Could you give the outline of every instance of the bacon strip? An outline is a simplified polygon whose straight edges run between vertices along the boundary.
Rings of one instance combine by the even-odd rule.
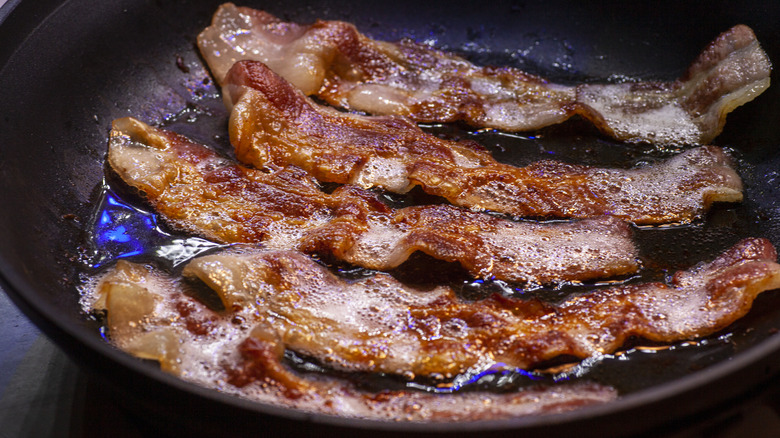
[[[583,84],[576,87],[557,85],[513,68],[479,67],[459,57],[406,40],[396,44],[373,40],[363,35],[351,24],[335,21],[320,21],[307,25],[284,22],[269,13],[226,3],[216,11],[211,25],[198,36],[198,44],[217,81],[221,83],[230,67],[239,60],[255,60],[265,63],[307,94],[315,94],[332,105],[377,114],[396,114],[427,122],[450,122],[461,120],[475,126],[514,131],[532,130],[562,122],[577,113],[590,120],[604,133],[624,141],[664,144],[707,144],[722,131],[727,113],[756,97],[769,86],[771,65],[751,30],[745,26],[736,26],[721,35],[707,47],[681,78],[672,82],[650,82],[598,85]]]
[[[317,359],[328,367],[344,371],[377,372],[409,376],[454,376],[489,369],[529,369],[542,362],[564,355],[582,358],[616,351],[631,336],[667,343],[706,336],[724,328],[748,312],[756,296],[764,291],[780,288],[780,267],[774,247],[766,239],[745,239],[706,265],[676,273],[669,284],[655,283],[611,287],[572,298],[557,306],[534,300],[518,300],[497,296],[477,302],[462,302],[449,288],[441,287],[423,292],[404,286],[388,275],[381,274],[351,283],[339,278],[301,254],[289,252],[207,256],[193,260],[184,270],[184,276],[195,276],[217,292],[227,307],[255,306],[258,317],[251,335],[258,342],[246,348],[289,349]]]
[[[300,169],[292,168],[270,172],[246,168],[216,155],[213,151],[173,133],[153,128],[134,119],[126,118],[115,121],[109,144],[108,163],[126,183],[144,192],[151,204],[174,226],[222,243],[263,243],[267,248],[296,249],[304,252],[330,254],[347,262],[372,269],[386,270],[401,265],[414,251],[421,251],[441,260],[460,263],[473,276],[519,282],[552,283],[609,277],[633,273],[639,268],[629,226],[615,218],[603,217],[568,223],[514,222],[445,205],[418,206],[395,210],[384,205],[371,193],[353,186],[342,186],[330,195],[320,191],[313,180]]]
[[[609,214],[640,224],[687,223],[700,216],[715,202],[736,202],[742,199],[742,183],[722,149],[713,146],[696,148],[659,164],[631,170],[594,168],[544,160],[521,169],[497,162],[483,149],[471,143],[447,141],[425,133],[407,119],[391,116],[370,117],[344,113],[314,103],[288,82],[258,61],[240,61],[231,68],[224,81],[224,98],[233,105],[230,121],[230,136],[239,160],[257,167],[294,165],[305,170],[321,181],[355,184],[365,188],[378,187],[402,194],[418,184],[429,194],[441,196],[454,204],[476,210],[490,210],[525,217],[591,217]]]
[[[162,369],[191,382],[253,400],[305,410],[342,416],[411,421],[471,421],[515,417],[534,414],[562,412],[593,404],[614,400],[618,394],[613,388],[584,382],[571,385],[533,386],[510,393],[464,392],[449,394],[432,394],[414,391],[386,390],[376,393],[359,390],[345,380],[317,373],[305,375],[294,372],[282,363],[277,350],[249,335],[255,319],[253,306],[248,303],[218,311],[212,310],[195,298],[187,283],[145,266],[120,260],[94,287],[86,291],[87,310],[107,311],[109,336],[112,343],[134,356],[159,361]],[[285,260],[285,252],[267,253],[271,262],[275,254]],[[302,255],[290,255],[294,261]],[[309,269],[308,261],[302,265]]]

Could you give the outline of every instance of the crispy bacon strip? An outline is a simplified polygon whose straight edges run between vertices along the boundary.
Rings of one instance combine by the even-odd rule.
[[[144,192],[152,205],[172,225],[222,243],[261,242],[268,248],[296,249],[309,253],[324,253],[363,267],[384,270],[399,266],[416,250],[446,261],[458,262],[474,276],[520,282],[547,283],[608,277],[633,273],[638,269],[636,250],[632,242],[630,228],[622,221],[608,216],[568,223],[546,223],[514,222],[445,205],[418,206],[395,210],[384,205],[371,193],[353,186],[342,186],[331,194],[322,193],[306,173],[296,168],[267,172],[247,168],[217,156],[213,151],[173,133],[153,128],[134,119],[126,118],[115,121],[109,144],[108,163],[126,183]]]
[[[224,82],[224,98],[233,105],[230,121],[230,136],[239,160],[257,167],[296,165],[322,181],[355,184],[366,188],[377,187],[402,194],[418,184],[428,193],[444,197],[453,204],[476,210],[488,210],[528,217],[550,216],[583,218],[609,214],[640,224],[687,223],[700,216],[715,202],[736,202],[742,199],[742,183],[722,149],[713,146],[696,148],[664,162],[631,170],[594,168],[544,160],[521,169],[497,162],[483,149],[472,143],[447,141],[425,133],[407,119],[391,116],[370,117],[344,113],[314,103],[288,82],[258,61],[240,61],[231,68]]]
[[[85,291],[87,310],[107,311],[110,341],[122,349],[138,357],[159,361],[163,369],[188,381],[253,400],[305,410],[342,416],[411,421],[471,421],[514,417],[533,414],[562,412],[593,404],[611,401],[618,396],[613,388],[584,382],[572,385],[542,386],[525,388],[512,393],[463,392],[452,394],[431,394],[414,391],[384,391],[377,393],[361,391],[344,380],[319,374],[303,375],[292,371],[280,362],[279,345],[273,346],[248,335],[255,320],[255,307],[244,301],[242,306],[231,306],[221,311],[214,311],[195,298],[186,283],[145,266],[120,260],[93,288]],[[276,254],[284,260],[286,252],[267,253],[271,262]]]
[[[358,32],[352,24],[335,21],[320,21],[307,25],[284,22],[269,13],[226,3],[217,10],[210,26],[199,35],[198,44],[216,79],[221,83],[230,67],[237,61],[249,59],[264,62],[307,94],[315,94],[332,105],[379,114],[400,114],[424,122],[450,122],[462,120],[472,125],[512,131],[531,130],[562,122],[577,114],[589,119],[604,133],[620,140],[664,144],[707,144],[722,131],[727,113],[756,97],[769,86],[771,65],[751,29],[740,24],[717,37],[702,53],[681,78],[672,82],[648,82],[599,85],[560,86],[512,68],[478,67],[459,57],[406,40],[396,44],[373,40]]]
[[[462,302],[449,288],[441,287],[423,292],[405,286],[383,273],[351,283],[336,276],[300,253],[286,252],[207,256],[193,260],[184,270],[184,276],[195,276],[217,292],[227,307],[255,306],[258,316],[251,334],[257,343],[247,348],[275,348],[278,352],[289,349],[317,359],[328,367],[345,371],[378,372],[409,376],[454,376],[487,369],[529,369],[542,362],[563,355],[584,358],[599,353],[614,352],[633,336],[660,342],[672,342],[706,336],[724,328],[748,312],[756,296],[764,291],[780,288],[780,267],[774,247],[766,239],[745,239],[708,264],[675,274],[669,284],[655,283],[611,287],[572,298],[557,306],[534,300],[518,300],[497,296],[477,302]]]

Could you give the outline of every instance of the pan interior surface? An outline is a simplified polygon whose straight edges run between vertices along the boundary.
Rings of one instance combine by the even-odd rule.
[[[631,352],[631,367],[622,367],[618,359],[606,358],[588,374],[595,380],[615,384],[627,393],[619,402],[565,414],[467,425],[388,424],[305,414],[236,399],[181,382],[110,347],[99,335],[97,324],[80,310],[77,291],[84,264],[84,233],[104,177],[107,132],[113,119],[130,116],[174,130],[228,154],[227,117],[220,95],[194,46],[195,35],[208,24],[219,1],[173,2],[139,1],[92,2],[74,0],[25,2],[2,9],[6,14],[0,28],[0,77],[0,181],[5,189],[0,196],[6,213],[0,219],[0,270],[3,288],[40,327],[78,361],[128,389],[138,378],[168,393],[194,397],[228,412],[269,415],[294,422],[302,420],[334,426],[389,430],[439,431],[571,427],[652,406],[670,405],[628,427],[643,427],[672,415],[694,414],[753,386],[777,372],[780,342],[774,334],[780,326],[780,293],[762,295],[751,313],[726,331],[693,347],[677,346],[670,352]],[[664,2],[623,7],[593,7],[575,2],[518,3],[494,2],[475,9],[467,4],[403,2],[370,3],[327,1],[319,2],[249,2],[245,5],[265,9],[289,21],[310,22],[318,18],[348,20],[375,39],[394,40],[407,36],[460,54],[479,64],[509,65],[564,83],[634,80],[669,80],[677,78],[712,38],[739,22],[751,26],[771,59],[780,60],[780,33],[775,24],[780,6],[763,2],[713,3]],[[778,89],[776,85],[728,117],[725,130],[713,143],[734,150],[745,185],[745,203],[716,208],[703,222],[680,228],[640,229],[636,235],[644,258],[659,261],[658,272],[675,271],[709,258],[746,236],[765,237],[780,246],[780,174]],[[575,120],[522,141],[523,152],[507,150],[504,136],[488,133],[474,136],[502,160],[515,163],[550,156],[592,164],[629,162],[648,150],[608,141]],[[473,135],[465,129],[433,126],[431,130],[445,136]],[[675,398],[686,402],[684,409],[673,409]]]

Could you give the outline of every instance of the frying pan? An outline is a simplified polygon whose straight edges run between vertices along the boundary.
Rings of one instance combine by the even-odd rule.
[[[618,401],[565,413],[463,424],[425,424],[391,423],[309,414],[242,400],[188,384],[111,347],[78,305],[78,286],[85,228],[103,177],[107,135],[112,119],[132,115],[154,124],[169,126],[197,140],[228,152],[225,110],[194,46],[195,36],[209,21],[219,1],[118,0],[109,2],[42,0],[31,1],[9,0],[0,11],[0,203],[0,284],[19,308],[70,356],[121,394],[122,402],[162,431],[187,435],[214,435],[264,431],[279,427],[291,435],[338,433],[376,436],[419,433],[517,435],[529,436],[562,433],[607,436],[662,429],[671,422],[718,410],[762,384],[775,381],[780,365],[780,336],[772,336],[780,326],[780,292],[761,295],[749,316],[695,348],[678,348],[670,354],[636,354],[629,369],[606,365],[593,373],[593,379],[615,382],[626,392]],[[246,0],[245,5],[265,9],[285,19],[308,23],[317,18],[348,20],[376,39],[393,40],[408,36],[460,53],[478,63],[508,64],[565,83],[630,79],[671,80],[679,76],[705,45],[719,33],[741,22],[753,28],[771,60],[780,61],[780,3],[762,1],[601,3],[564,1],[487,3],[396,1],[390,2]],[[725,130],[713,143],[734,150],[746,188],[746,201],[738,206],[719,206],[702,222],[686,227],[637,230],[638,243],[646,261],[662,261],[659,273],[686,267],[713,256],[746,235],[765,237],[780,246],[780,173],[778,85],[773,85],[767,92],[729,116]],[[536,154],[597,163],[654,151],[646,146],[625,146],[602,138],[575,120],[535,136]],[[512,161],[514,152],[489,144],[501,159]],[[579,154],[580,148],[605,152]]]

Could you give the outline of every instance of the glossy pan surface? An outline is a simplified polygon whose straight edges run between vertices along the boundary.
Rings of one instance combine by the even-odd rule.
[[[773,377],[780,368],[780,338],[773,335],[780,326],[780,292],[761,297],[748,317],[699,348],[678,348],[675,355],[634,354],[632,368],[624,369],[608,362],[593,371],[594,379],[617,384],[626,394],[616,402],[563,414],[461,425],[385,423],[306,414],[240,400],[182,382],[111,348],[79,307],[77,286],[84,231],[103,175],[107,133],[113,119],[130,115],[171,128],[227,152],[225,110],[195,48],[195,35],[208,24],[218,1],[9,1],[0,11],[0,206],[0,275],[3,287],[24,312],[74,358],[124,391],[128,403],[164,427],[224,433],[223,418],[248,430],[277,425],[299,433],[327,430],[375,435],[396,432],[473,432],[548,434],[554,432],[607,435],[647,430],[677,418],[712,410]],[[460,53],[479,64],[508,64],[561,82],[641,80],[673,80],[717,34],[738,23],[751,25],[771,60],[780,61],[780,6],[770,2],[651,2],[647,4],[556,2],[492,2],[475,7],[472,2],[431,2],[267,1],[250,0],[243,4],[265,9],[283,18],[307,23],[317,18],[349,20],[374,38],[388,40],[409,37]],[[746,200],[742,205],[717,208],[706,220],[682,229],[640,229],[639,246],[647,260],[662,260],[663,269],[681,269],[718,253],[744,236],[766,237],[780,246],[780,121],[779,88],[774,73],[770,90],[729,116],[724,133],[713,143],[734,149],[746,187]],[[541,132],[533,153],[501,152],[502,141],[481,137],[505,161],[516,162],[552,154],[565,159],[618,163],[637,150],[602,138],[576,121]],[[178,420],[184,412],[198,414],[186,421]]]

